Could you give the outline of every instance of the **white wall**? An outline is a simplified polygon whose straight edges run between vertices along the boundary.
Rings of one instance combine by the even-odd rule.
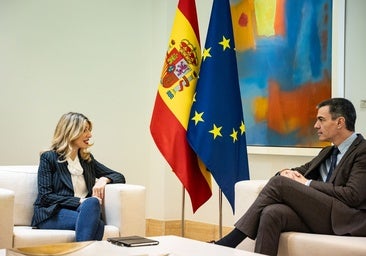
[[[360,105],[361,100],[366,100],[366,85],[365,78],[366,56],[366,50],[364,44],[366,37],[366,18],[363,11],[366,10],[366,1],[362,0],[348,0],[346,3],[346,30],[345,43],[346,47],[345,64],[345,97],[350,98],[356,107],[357,115],[356,130],[366,136],[366,108],[361,108]]]
[[[129,183],[146,185],[148,193],[147,217],[158,219],[179,219],[181,215],[182,187],[156,148],[149,131],[149,124],[163,61],[176,8],[177,0],[143,0],[137,1],[115,0],[0,0],[0,165],[38,164],[39,151],[49,146],[55,125],[61,115],[69,111],[81,111],[95,123],[93,132],[95,144],[91,149],[97,159],[112,168],[124,173]],[[365,110],[359,108],[359,101],[366,98],[363,81],[366,52],[362,45],[366,36],[365,19],[362,13],[366,6],[366,0],[348,0],[347,5],[346,42],[345,95],[353,101],[359,111],[357,129],[366,135]],[[252,179],[264,179],[270,177],[276,170],[289,166],[296,166],[309,160],[312,156],[250,154],[249,159]],[[193,215],[188,194],[185,203],[186,219],[218,224],[218,189],[215,184],[212,198]],[[197,5],[200,25],[201,43],[204,43],[212,0],[198,0]],[[232,211],[224,198],[223,207],[223,225],[228,226],[233,224]]]

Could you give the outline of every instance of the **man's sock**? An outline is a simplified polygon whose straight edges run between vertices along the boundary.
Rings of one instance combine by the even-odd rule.
[[[229,247],[234,248],[247,237],[244,233],[239,230],[235,228],[231,231],[231,232],[219,240],[214,243],[220,245],[221,245]]]

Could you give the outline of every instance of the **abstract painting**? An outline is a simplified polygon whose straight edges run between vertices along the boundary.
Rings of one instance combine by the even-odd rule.
[[[331,97],[332,33],[332,0],[231,0],[232,15],[238,64],[240,87],[245,121],[246,125],[247,143],[250,146],[289,147],[321,147],[328,144],[319,142],[314,125],[316,118],[316,105],[321,101]]]

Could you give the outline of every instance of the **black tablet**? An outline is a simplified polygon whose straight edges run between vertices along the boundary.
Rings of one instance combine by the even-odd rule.
[[[139,236],[127,236],[125,237],[117,237],[107,238],[107,241],[120,246],[132,247],[143,246],[148,246],[155,245],[159,244],[159,241],[143,237]]]

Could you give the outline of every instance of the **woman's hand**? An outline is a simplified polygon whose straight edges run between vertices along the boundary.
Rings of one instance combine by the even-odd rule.
[[[92,190],[92,195],[93,197],[97,197],[98,199],[102,200],[104,199],[104,195],[105,189],[106,184],[110,183],[110,179],[109,179],[105,177],[98,178]]]
[[[89,198],[80,198],[80,202],[79,200],[80,204],[81,204],[86,200],[91,197],[87,197]],[[97,198],[99,202],[100,205],[102,205],[102,199],[96,196],[91,196]]]

